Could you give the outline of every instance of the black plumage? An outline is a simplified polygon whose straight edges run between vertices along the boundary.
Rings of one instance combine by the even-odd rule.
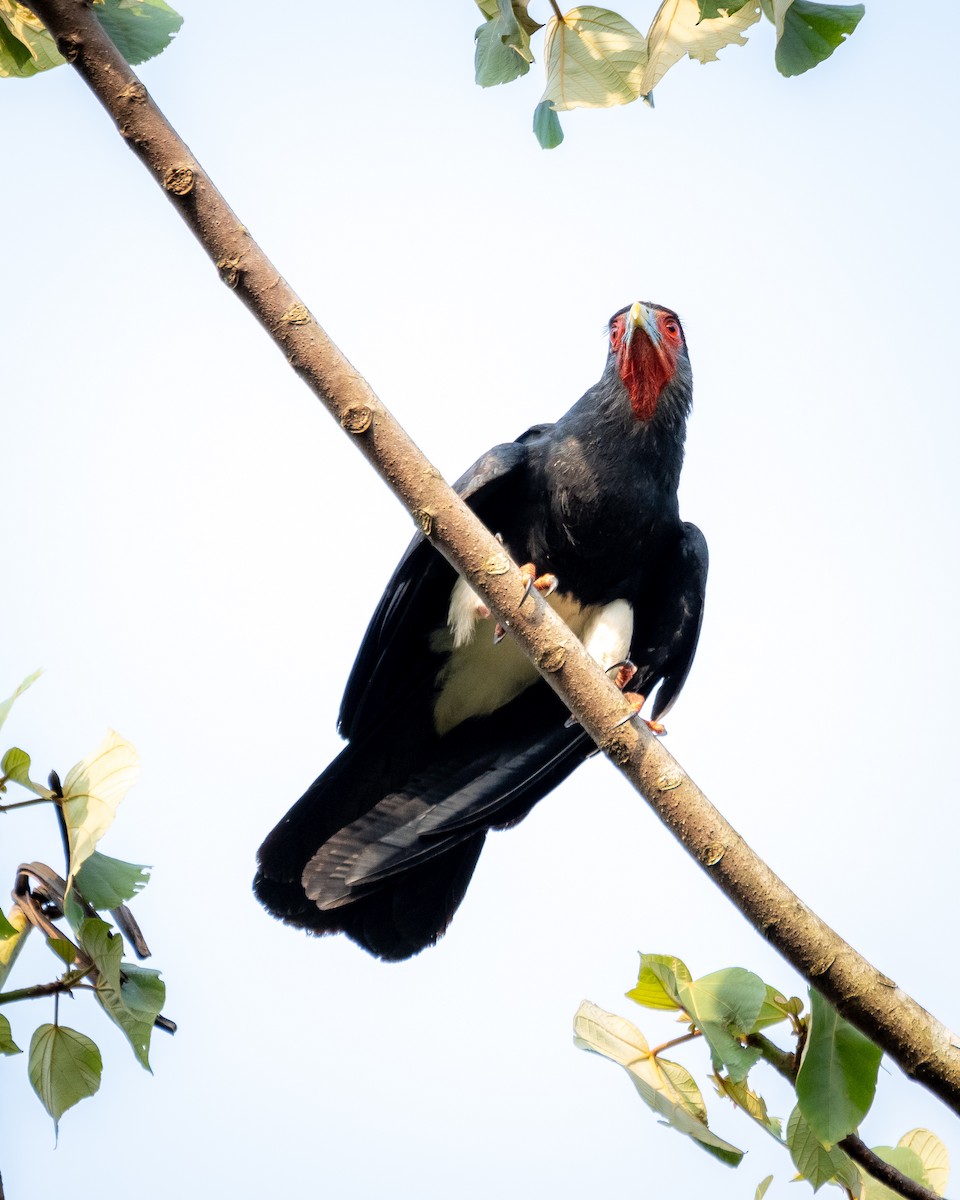
[[[509,638],[495,646],[492,623],[481,602],[426,540],[418,536],[403,557],[372,618],[343,696],[338,727],[349,743],[270,834],[260,849],[255,891],[264,905],[280,919],[318,933],[342,931],[382,959],[405,959],[438,939],[461,902],[488,830],[513,825],[591,754],[591,742]],[[637,669],[629,689],[647,696],[656,688],[652,719],[665,714],[687,679],[701,624],[707,565],[706,543],[697,527],[680,521],[677,494],[693,382],[683,332],[674,312],[639,302],[610,318],[608,358],[601,379],[556,424],[535,426],[515,441],[487,452],[455,487],[516,560],[558,577],[554,603],[605,668],[628,656]]]

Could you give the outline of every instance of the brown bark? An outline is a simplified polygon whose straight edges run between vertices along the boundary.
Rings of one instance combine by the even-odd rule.
[[[271,264],[157,108],[83,0],[27,0],[55,37],[59,48],[109,112],[124,139],[161,186],[215,264],[224,282],[245,302],[299,374],[388,483],[438,550],[470,581],[588,731],[701,866],[759,930],[849,1020],[877,1042],[903,1069],[960,1113],[960,1039],[863,958],[811,911],[751,850],[661,744],[643,726],[619,723],[631,712],[625,700],[593,662],[563,622],[534,593],[518,612],[525,582],[497,542],[453,493]]]

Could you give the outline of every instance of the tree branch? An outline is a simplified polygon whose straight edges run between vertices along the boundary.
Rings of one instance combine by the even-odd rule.
[[[701,867],[782,955],[832,1002],[841,1013],[882,1047],[907,1072],[960,1113],[960,1040],[887,977],[881,974],[820,919],[759,859],[658,741],[636,723],[619,724],[632,710],[587,654],[579,641],[538,595],[531,596],[519,613],[525,581],[493,537],[453,493],[268,260],[149,97],[146,89],[111,43],[91,10],[80,0],[28,0],[54,36],[60,49],[111,115],[127,144],[152,174],[214,262],[223,280],[251,310],[292,366],[318,396],[412,514],[419,528],[476,590],[599,745],[638,790]]]
[[[840,1140],[837,1144],[862,1170],[887,1187],[910,1200],[943,1200],[938,1193],[914,1181],[881,1158],[872,1150],[854,1133]]]

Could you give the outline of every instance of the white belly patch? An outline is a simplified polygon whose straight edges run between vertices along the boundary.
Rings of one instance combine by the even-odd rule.
[[[438,733],[443,734],[470,717],[489,714],[516,697],[539,677],[535,669],[510,637],[494,645],[494,620],[485,614],[483,602],[464,580],[458,580],[451,593],[447,628],[434,635],[433,650],[451,650],[451,656],[438,676],[438,693],[434,708],[434,722]],[[569,595],[556,593],[547,600],[581,640],[592,656],[605,670],[628,657],[633,632],[633,611],[628,601],[619,598],[607,604],[583,607]]]

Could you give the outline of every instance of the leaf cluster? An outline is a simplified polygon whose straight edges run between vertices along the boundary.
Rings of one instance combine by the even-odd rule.
[[[718,1096],[725,1097],[787,1149],[799,1177],[808,1180],[815,1190],[830,1182],[852,1200],[880,1200],[896,1194],[868,1174],[869,1150],[855,1162],[849,1155],[858,1127],[873,1103],[882,1051],[843,1018],[812,988],[808,1011],[798,997],[788,998],[753,972],[736,966],[695,979],[679,957],[642,953],[638,981],[626,996],[641,1006],[674,1014],[686,1032],[652,1048],[642,1031],[628,1020],[584,1000],[574,1017],[574,1044],[622,1065],[642,1099],[665,1122],[725,1164],[738,1167],[745,1153],[710,1130],[702,1091],[687,1067],[665,1056],[664,1051],[699,1040],[709,1049],[711,1082]],[[872,1153],[936,1195],[944,1195],[947,1179],[947,1155],[942,1143],[928,1130],[912,1130],[894,1147],[876,1146]],[[760,1060],[769,1063],[795,1087],[796,1103],[786,1122],[770,1114],[764,1097],[750,1084],[750,1072]],[[786,1024],[794,1041],[792,1050],[779,1047],[763,1032],[770,1026]],[[767,1189],[769,1178],[757,1188],[758,1199]]]
[[[182,17],[162,0],[93,0],[94,9],[109,36],[129,63],[138,64],[158,55],[167,47],[182,25]],[[29,77],[62,64],[66,61],[59,52],[53,38],[36,15],[17,0],[0,0],[0,78]]]
[[[541,29],[545,29],[542,55],[546,73],[546,86],[534,114],[533,130],[543,148],[556,148],[564,137],[557,112],[574,108],[602,108],[629,103],[640,98],[652,106],[654,89],[673,65],[686,56],[704,63],[717,60],[718,52],[730,44],[746,44],[745,31],[764,15],[776,30],[775,64],[783,76],[799,75],[825,60],[855,28],[864,14],[863,4],[839,5],[803,0],[663,0],[645,36],[621,14],[595,5],[580,5],[561,15],[558,7],[544,26],[528,14],[529,0],[475,0],[486,19],[476,32],[475,79],[483,87],[508,83],[528,73],[534,60],[530,38]]]
[[[27,863],[19,867],[13,891],[15,906],[7,918],[0,912],[0,989],[4,985],[28,935],[36,929],[64,971],[55,980],[0,993],[0,1006],[22,1000],[53,996],[54,1019],[33,1031],[28,1052],[28,1075],[33,1088],[56,1125],[65,1110],[99,1090],[103,1062],[97,1044],[84,1034],[58,1022],[58,996],[84,990],[92,992],[103,1011],[125,1035],[138,1061],[148,1070],[150,1041],[154,1027],[176,1028],[160,1015],[166,991],[158,971],[133,964],[126,955],[126,942],[139,959],[150,955],[141,933],[126,904],[148,883],[149,868],[107,856],[95,848],[113,821],[118,806],[138,776],[138,760],[133,746],[111,730],[98,750],[71,768],[62,784],[53,772],[47,787],[31,779],[31,756],[16,746],[7,751],[0,762],[0,794],[12,783],[32,794],[32,799],[0,804],[0,815],[31,804],[48,803],[56,813],[64,844],[66,864],[64,877],[44,863]],[[21,1054],[7,1016],[0,1011],[0,1055]],[[1,726],[14,700],[36,680],[36,672],[0,708]]]

